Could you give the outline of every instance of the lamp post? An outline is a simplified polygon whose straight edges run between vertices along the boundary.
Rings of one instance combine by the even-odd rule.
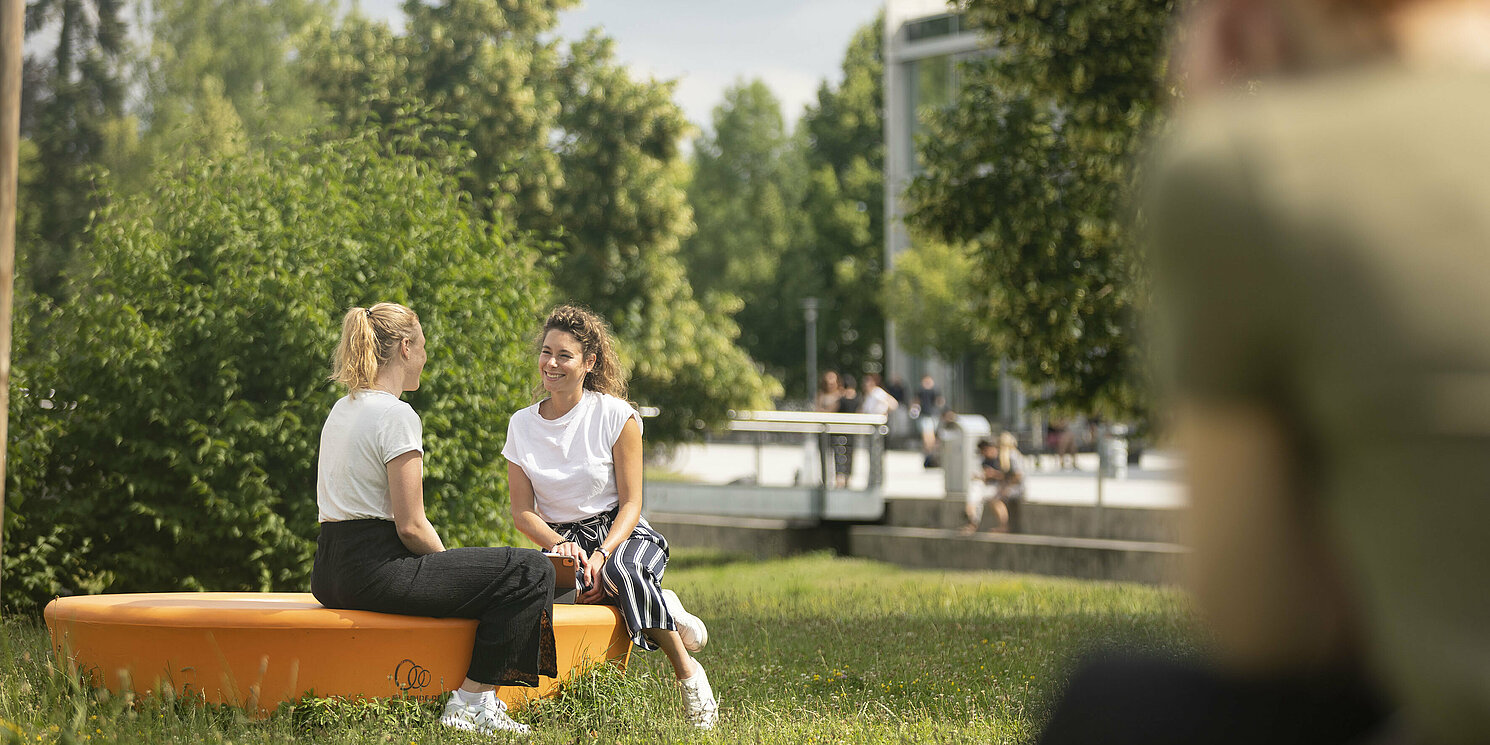
[[[817,341],[818,299],[814,297],[809,297],[802,300],[802,304],[806,326],[806,360],[807,382],[807,397],[810,405],[815,399],[815,389],[817,378]]]

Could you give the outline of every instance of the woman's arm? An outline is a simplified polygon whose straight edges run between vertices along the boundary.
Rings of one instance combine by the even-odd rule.
[[[643,474],[641,429],[635,418],[629,418],[612,449],[612,455],[619,495],[619,502],[617,515],[602,545],[607,552],[614,552],[631,534],[637,525],[641,516]],[[597,602],[601,597],[601,590],[598,582],[600,569],[606,560],[606,556],[598,551],[590,556],[585,568],[590,591],[578,599],[582,602]]]
[[[425,515],[422,487],[422,454],[416,450],[411,450],[389,461],[386,466],[394,520],[399,538],[408,550],[419,555],[424,555],[444,551],[444,547],[436,531]]]
[[[545,551],[552,549],[556,553],[573,557],[583,566],[585,560],[583,549],[573,542],[560,543],[564,537],[551,528],[536,511],[535,495],[530,481],[521,467],[509,461],[508,468],[511,512],[516,528]]]

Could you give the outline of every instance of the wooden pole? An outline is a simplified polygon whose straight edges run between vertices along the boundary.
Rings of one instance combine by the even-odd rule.
[[[0,552],[3,552],[3,536],[8,428],[8,409],[10,380],[15,239],[18,178],[19,124],[24,12],[24,0],[0,0]]]

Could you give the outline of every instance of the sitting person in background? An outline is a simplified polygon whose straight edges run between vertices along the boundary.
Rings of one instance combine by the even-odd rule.
[[[985,509],[992,508],[998,520],[998,526],[992,528],[992,532],[1009,532],[1011,525],[1011,506],[1023,499],[1025,493],[1023,455],[1017,450],[1017,440],[1012,433],[1003,432],[997,442],[985,439],[978,442],[978,449],[982,458],[979,472],[972,477],[979,487],[969,489],[966,511],[968,523],[963,529],[964,534],[976,531]]]

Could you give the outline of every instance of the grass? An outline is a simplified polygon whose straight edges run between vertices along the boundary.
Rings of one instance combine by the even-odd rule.
[[[683,723],[669,667],[660,653],[634,653],[629,671],[601,668],[579,678],[557,699],[543,701],[515,714],[536,730],[526,741],[539,744],[693,742],[801,743],[1026,742],[1033,740],[1076,655],[1094,646],[1120,644],[1184,655],[1196,646],[1188,605],[1180,592],[1140,586],[1043,578],[999,573],[914,571],[822,554],[759,563],[713,553],[679,551],[670,566],[667,581],[710,626],[711,645],[699,655],[721,700],[721,726],[711,733],[696,733]],[[54,669],[43,627],[33,619],[7,619],[0,663],[0,742],[37,743],[418,743],[478,743],[489,739],[443,730],[434,724],[439,702],[303,700],[264,720],[252,720],[236,710],[156,697],[146,701],[108,695]]]

